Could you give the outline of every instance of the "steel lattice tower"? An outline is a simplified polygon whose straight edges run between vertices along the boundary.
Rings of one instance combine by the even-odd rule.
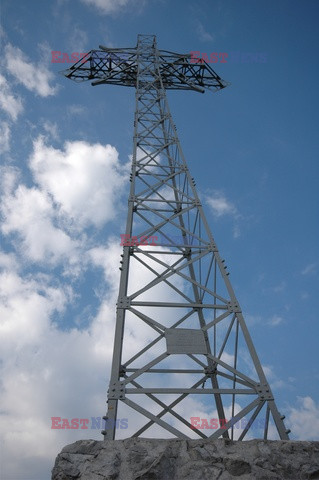
[[[243,440],[259,416],[263,415],[262,437],[268,438],[269,427],[277,431],[280,439],[289,439],[288,434],[259,360],[230,281],[226,266],[220,255],[206,219],[192,178],[183,155],[166,97],[166,89],[196,90],[200,92],[223,89],[227,84],[204,62],[191,64],[189,54],[179,54],[157,49],[156,36],[139,34],[136,48],[110,49],[105,47],[89,52],[85,63],[80,60],[63,74],[76,81],[93,80],[92,85],[112,84],[136,87],[136,105],[134,125],[134,143],[126,228],[126,244],[123,249],[111,377],[108,394],[108,409],[106,418],[112,427],[103,432],[106,439],[114,439],[118,406],[121,401],[139,414],[142,424],[133,436],[139,436],[155,425],[180,438],[189,438],[186,432],[195,431],[201,438],[234,438],[234,423],[246,416],[250,419],[238,439]],[[215,412],[219,420],[219,427],[212,430],[193,429],[190,421],[183,416],[183,404],[193,398],[199,398]],[[135,338],[135,346],[132,341],[132,333]]]

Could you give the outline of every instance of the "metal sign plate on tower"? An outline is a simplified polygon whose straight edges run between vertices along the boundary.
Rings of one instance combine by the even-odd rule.
[[[169,329],[169,328],[165,330],[165,336],[167,344],[167,353],[172,354],[206,354],[208,353],[205,340],[203,331],[194,329],[179,329],[175,328]]]

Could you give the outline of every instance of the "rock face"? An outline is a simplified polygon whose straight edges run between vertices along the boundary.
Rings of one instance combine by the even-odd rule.
[[[136,438],[130,438],[124,440],[106,441],[82,440],[66,446],[57,457],[52,473],[52,480],[207,480],[228,480],[232,479],[243,480],[258,480],[279,479],[302,480],[306,479],[319,480],[319,442],[293,441],[272,441],[254,440],[243,442],[220,439],[216,440],[171,440]]]

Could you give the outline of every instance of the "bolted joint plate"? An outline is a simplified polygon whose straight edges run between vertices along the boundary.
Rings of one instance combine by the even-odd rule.
[[[117,307],[118,309],[123,308],[121,309],[126,309],[130,308],[131,304],[131,301],[129,297],[123,297],[119,299],[117,303]]]
[[[208,366],[204,367],[204,373],[209,376],[214,375],[216,375],[217,371],[217,364],[214,366]]]
[[[272,400],[274,399],[272,393],[268,384],[257,384],[256,387],[257,393],[259,396],[261,401],[268,400]]]
[[[110,385],[108,395],[108,399],[114,399],[118,400],[121,399],[125,399],[125,382],[116,382],[111,384]]]
[[[239,304],[236,302],[228,302],[227,304],[228,310],[229,312],[234,313],[241,313],[241,310]]]

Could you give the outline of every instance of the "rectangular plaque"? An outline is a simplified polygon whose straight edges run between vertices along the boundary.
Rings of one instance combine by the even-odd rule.
[[[167,352],[171,354],[208,354],[207,350],[203,331],[199,329],[185,329],[174,328],[165,330],[165,336],[167,344]]]

